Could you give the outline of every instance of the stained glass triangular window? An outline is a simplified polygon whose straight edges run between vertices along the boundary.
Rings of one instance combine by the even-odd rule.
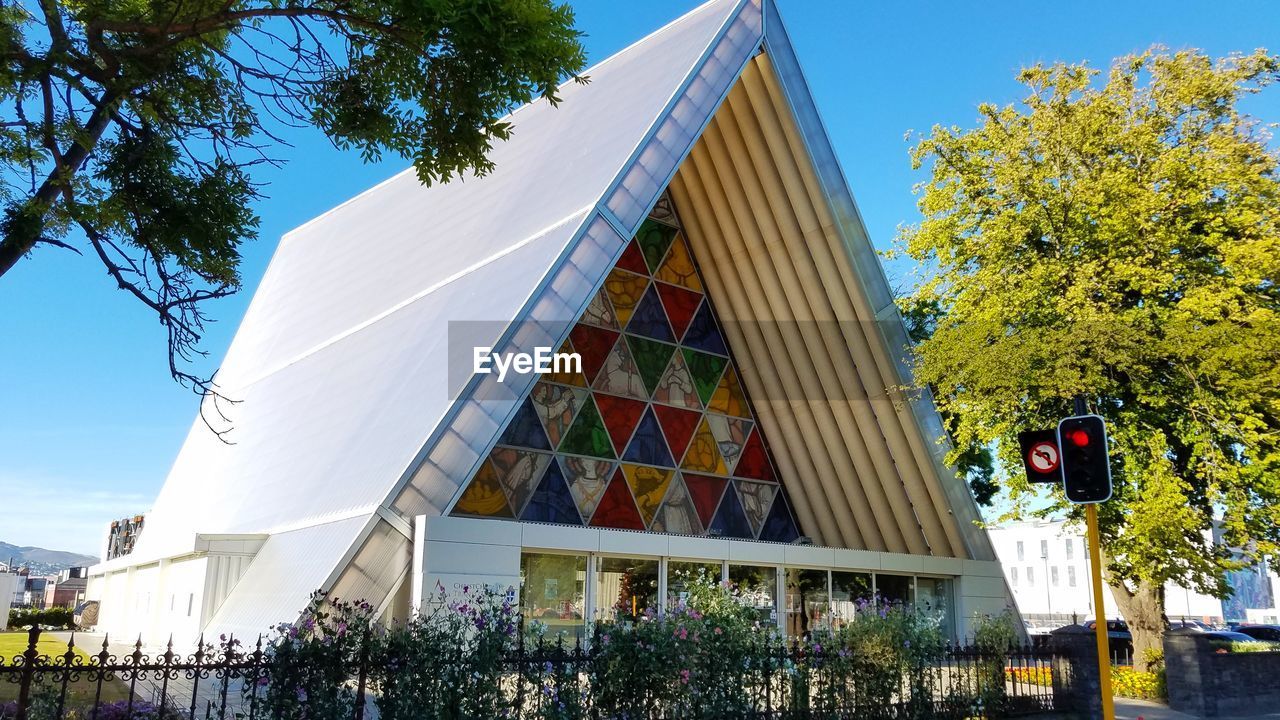
[[[499,433],[494,446],[459,495],[453,514],[697,535],[704,534],[788,542],[800,534],[737,367],[732,360],[696,259],[666,195],[621,253],[615,265],[599,284],[559,350],[580,354],[583,372],[544,374]]]

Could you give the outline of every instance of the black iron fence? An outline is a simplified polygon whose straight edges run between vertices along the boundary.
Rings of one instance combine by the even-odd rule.
[[[140,641],[129,651],[112,652],[106,641],[92,653],[77,647],[74,638],[58,646],[61,652],[41,651],[51,641],[33,627],[24,653],[0,660],[0,720],[370,720],[400,718],[524,718],[666,720],[701,718],[821,719],[830,718],[997,718],[1055,710],[1055,682],[1061,695],[1070,678],[1054,676],[1054,655],[1048,648],[1020,647],[999,653],[951,644],[929,659],[891,670],[862,663],[842,649],[772,640],[725,667],[708,686],[669,702],[659,689],[620,692],[601,686],[603,654],[592,650],[593,643],[520,639],[504,652],[489,686],[500,699],[483,714],[468,710],[463,700],[425,708],[413,683],[442,681],[440,677],[415,679],[413,668],[371,668],[366,651],[342,673],[335,693],[309,699],[301,689],[295,702],[282,703],[275,657],[260,637],[252,648],[231,639],[200,645],[193,653],[145,653]]]

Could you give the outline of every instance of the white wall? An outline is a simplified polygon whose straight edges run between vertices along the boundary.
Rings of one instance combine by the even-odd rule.
[[[1020,611],[1026,616],[1053,615],[1061,617],[1075,615],[1082,619],[1095,616],[1091,587],[1088,553],[1082,528],[1068,526],[1064,521],[1031,521],[989,528],[988,532]],[[1166,610],[1169,617],[1221,618],[1222,612],[1221,600],[1170,583],[1166,588]],[[1120,614],[1110,589],[1103,586],[1106,617],[1119,618]],[[1056,568],[1056,583],[1053,575]]]
[[[244,539],[212,536],[200,538],[197,553],[138,566],[122,567],[120,561],[91,568],[85,597],[100,602],[97,631],[132,640],[141,637],[145,645],[151,648],[163,647],[172,636],[175,649],[193,648],[204,627],[244,574],[262,542],[261,538]]]

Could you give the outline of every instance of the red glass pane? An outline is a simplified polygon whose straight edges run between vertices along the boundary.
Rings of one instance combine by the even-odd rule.
[[[624,529],[644,530],[645,526],[628,487],[622,469],[615,470],[614,476],[598,505],[591,521],[591,526]]]

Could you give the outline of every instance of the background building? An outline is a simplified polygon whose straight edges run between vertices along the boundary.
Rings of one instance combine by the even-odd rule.
[[[1020,611],[1025,620],[1048,625],[1059,625],[1095,617],[1090,581],[1089,559],[1082,528],[1068,525],[1063,521],[1027,521],[990,528],[988,532]],[[1228,575],[1228,581],[1235,593],[1226,601],[1171,583],[1166,586],[1166,612],[1171,619],[1188,618],[1213,623],[1231,621],[1274,622],[1276,617],[1274,585],[1278,581],[1266,562]],[[1121,617],[1110,590],[1104,587],[1105,615],[1109,618]]]
[[[0,631],[7,630],[9,612],[16,594],[24,582],[24,578],[12,572],[0,571]]]
[[[89,598],[101,601],[99,627],[153,638],[227,632],[249,637],[295,615],[315,590],[370,602],[387,618],[403,617],[442,590],[481,583],[513,590],[527,615],[575,633],[592,618],[663,608],[696,571],[747,583],[763,618],[794,634],[847,616],[864,597],[904,603],[938,614],[965,635],[973,618],[1010,605],[1002,573],[963,479],[943,464],[942,426],[929,398],[905,398],[907,336],[772,0],[713,0],[584,73],[592,82],[563,85],[559,107],[538,101],[513,112],[514,136],[492,149],[493,173],[426,188],[408,170],[288,234],[281,242],[216,379],[235,427],[228,445],[197,419],[140,534],[91,572]],[[473,373],[475,347],[507,355],[554,348],[581,355],[583,367],[542,376]]]

